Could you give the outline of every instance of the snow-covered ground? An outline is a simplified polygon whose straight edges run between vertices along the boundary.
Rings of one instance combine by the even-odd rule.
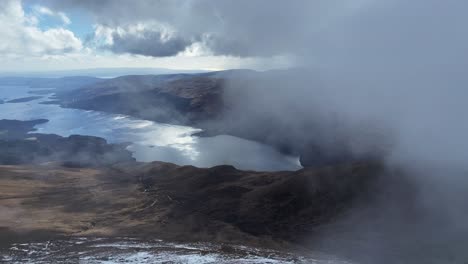
[[[314,257],[297,255],[278,251],[240,246],[226,245],[203,243],[181,244],[166,242],[160,240],[144,241],[128,238],[111,239],[95,238],[74,238],[66,240],[58,240],[35,243],[14,244],[9,248],[2,251],[0,257],[0,262],[13,263],[75,263],[104,264],[127,263],[165,263],[210,264],[237,263],[241,264],[258,263],[284,264],[295,263],[316,263],[320,264],[331,263],[350,263],[334,259],[329,256],[314,254]]]

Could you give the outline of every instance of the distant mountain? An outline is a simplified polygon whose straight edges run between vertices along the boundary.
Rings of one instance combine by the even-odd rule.
[[[32,88],[45,88],[68,89],[72,89],[81,87],[102,80],[98,78],[93,77],[81,76],[65,77],[59,78],[51,78],[29,77],[13,77],[0,77],[0,85],[22,86],[28,86]]]
[[[211,72],[213,73],[189,74],[147,75],[131,75],[108,79],[103,79],[80,87],[76,89],[65,89],[57,91],[57,99],[63,107],[86,109],[131,115],[144,119],[162,122],[181,124],[193,124],[203,120],[214,119],[222,110],[222,84],[223,78],[217,77],[221,72]]]
[[[0,77],[34,77],[51,78],[55,78],[71,76],[86,76],[104,78],[111,78],[119,76],[128,75],[155,75],[166,74],[189,73],[202,73],[208,71],[202,70],[182,70],[159,68],[95,68],[91,69],[62,70],[56,71],[45,71],[23,72],[0,72]]]

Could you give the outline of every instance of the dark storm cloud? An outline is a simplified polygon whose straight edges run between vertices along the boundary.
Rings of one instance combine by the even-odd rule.
[[[172,37],[165,40],[160,32],[149,31],[145,31],[137,36],[129,34],[123,35],[116,33],[112,33],[113,43],[106,47],[116,53],[128,53],[147,56],[160,57],[174,56],[183,51],[191,44],[190,42],[178,37]]]

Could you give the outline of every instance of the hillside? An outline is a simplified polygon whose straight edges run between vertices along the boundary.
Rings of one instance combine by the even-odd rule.
[[[297,242],[317,226],[330,220],[346,210],[376,176],[379,168],[371,164],[361,163],[288,172],[269,173],[241,171],[229,166],[221,166],[205,169],[158,162],[151,163],[94,168],[67,168],[51,164],[47,165],[0,166],[0,206],[2,213],[0,220],[0,233],[4,244],[23,239],[43,239],[59,236],[122,236],[147,237],[183,241],[215,241],[267,246],[287,242]]]
[[[60,105],[64,107],[103,111],[107,112],[125,114],[144,119],[162,122],[181,124],[194,124],[203,120],[210,120],[216,118],[222,111],[222,79],[198,74],[193,75],[185,74],[175,74],[173,75],[144,75],[124,76],[101,81],[80,87],[79,89],[58,91],[57,98]]]

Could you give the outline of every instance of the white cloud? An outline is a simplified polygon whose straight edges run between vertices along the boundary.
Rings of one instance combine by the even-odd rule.
[[[67,25],[71,24],[71,21],[66,14],[62,12],[59,12],[55,14]]]
[[[58,18],[59,19],[66,25],[67,25],[71,24],[71,20],[69,18],[65,13],[61,12],[55,12],[49,8],[48,8],[44,6],[34,6],[34,10],[37,14],[41,15],[45,15]]]
[[[43,30],[38,27],[38,19],[33,15],[29,15],[25,13],[19,0],[4,0],[0,2],[0,56],[7,57],[36,56],[41,56],[53,54],[61,54],[81,51],[83,47],[81,40],[75,36],[73,32],[63,28],[55,28]],[[52,13],[57,14],[46,8],[42,8],[41,12],[44,14]]]
[[[46,15],[53,16],[54,14],[54,12],[48,8],[47,7],[39,6],[35,6],[35,9],[38,13]]]
[[[51,70],[65,70],[78,69],[101,68],[111,68],[115,67],[128,68],[134,67],[137,68],[162,68],[192,70],[218,70],[236,68],[248,68],[261,70],[291,67],[293,63],[289,58],[281,57],[255,59],[251,58],[239,58],[223,56],[200,56],[194,57],[178,55],[180,56],[158,58],[145,56],[125,54],[115,54],[110,52],[98,53],[91,49],[85,48],[78,53],[73,53],[58,55],[46,55],[39,57],[24,56],[20,57],[3,57],[0,66],[0,72],[44,71]]]

